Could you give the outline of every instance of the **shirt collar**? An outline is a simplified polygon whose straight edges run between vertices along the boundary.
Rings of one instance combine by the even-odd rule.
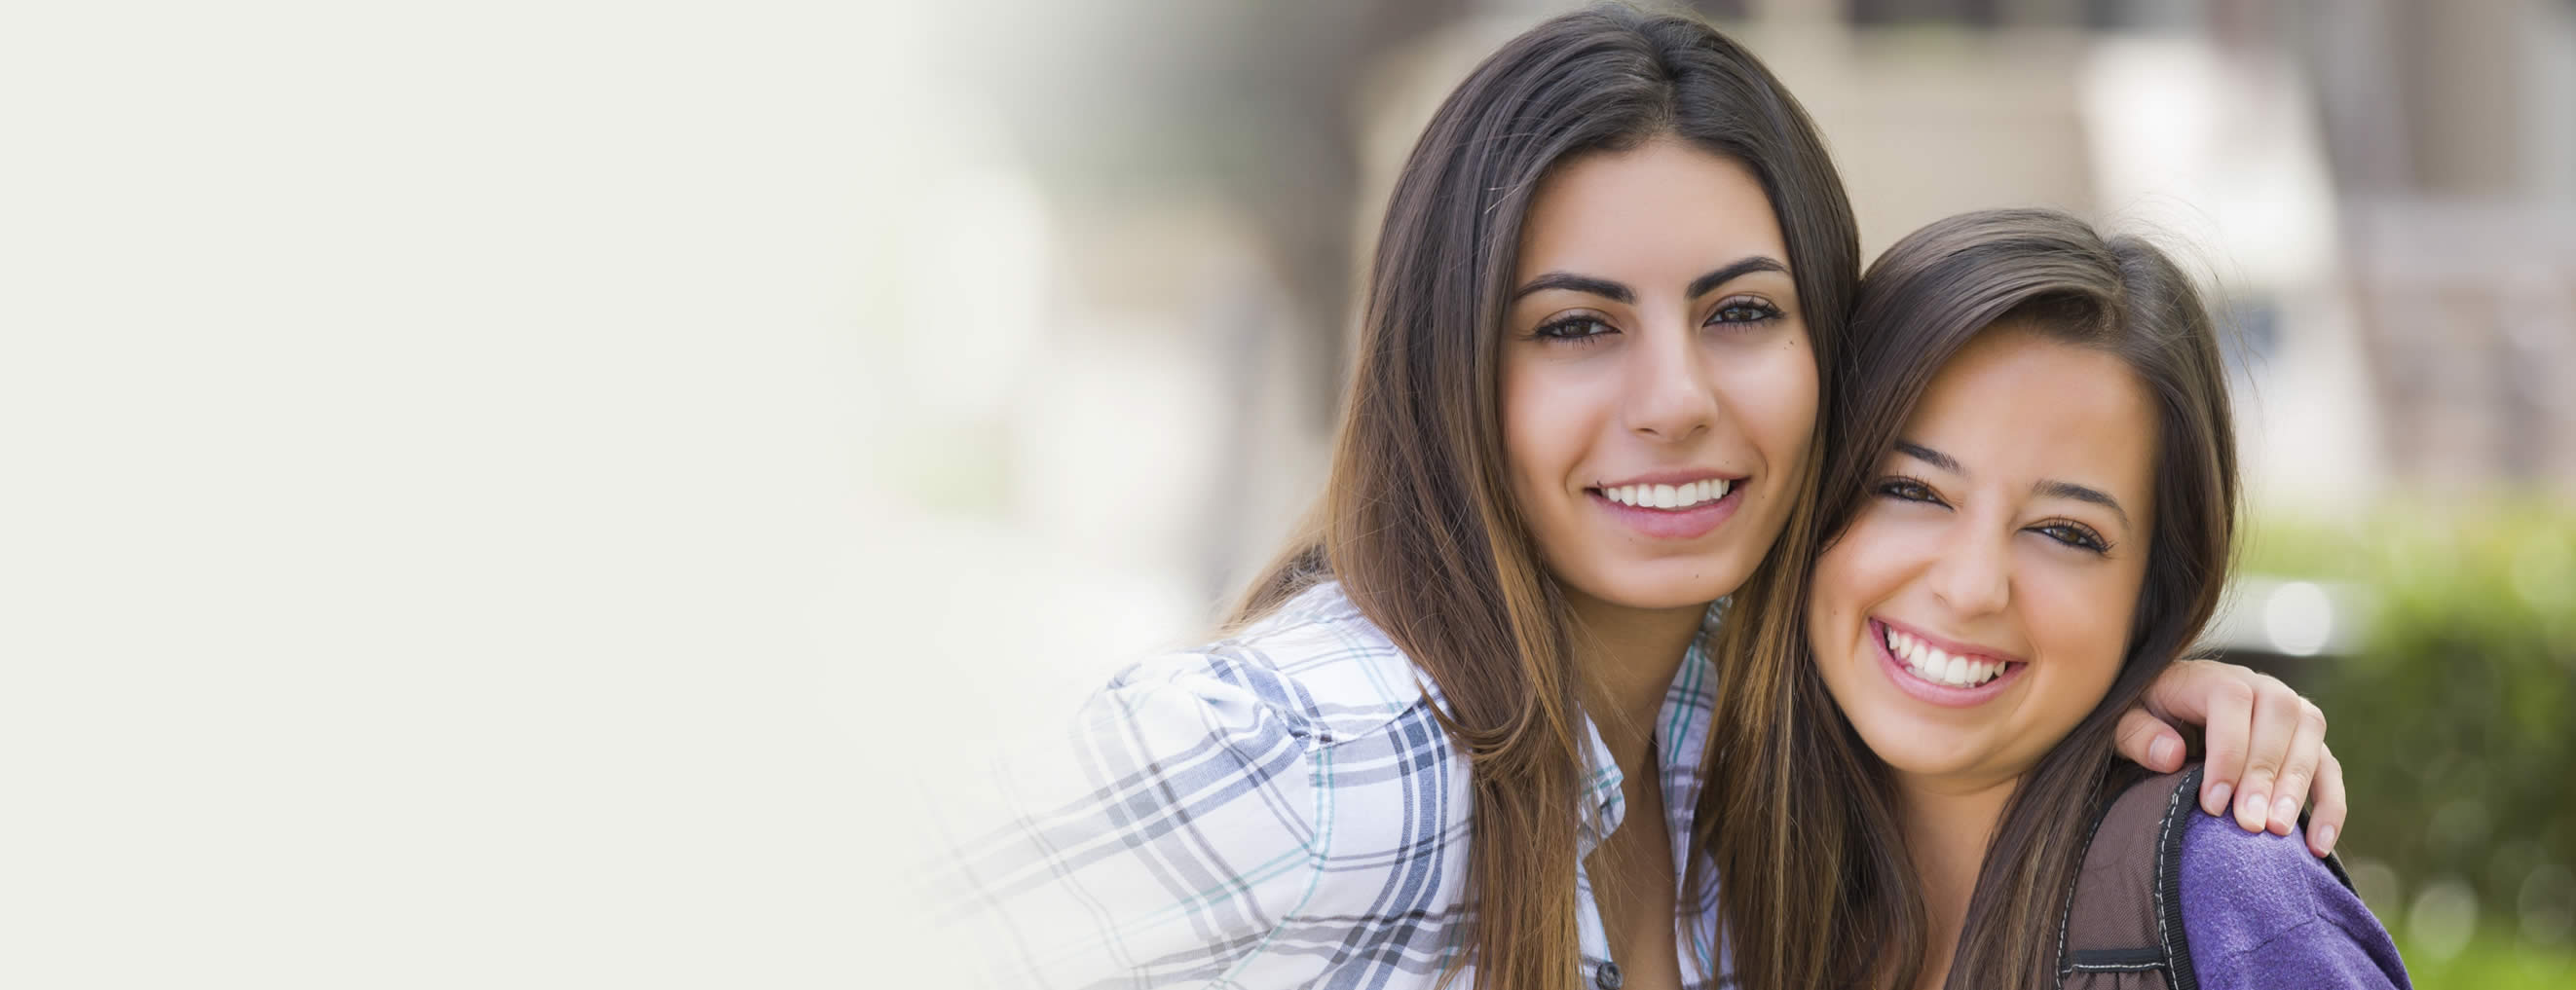
[[[1714,700],[1714,666],[1707,649],[1728,602],[1720,598],[1705,609],[1699,633],[1695,634],[1665,695],[1654,732],[1660,769],[1678,785],[1667,789],[1666,819],[1675,825],[1675,835],[1686,834],[1704,772],[1703,759]],[[1578,854],[1585,857],[1604,838],[1616,831],[1625,818],[1624,775],[1612,757],[1595,721],[1587,714],[1582,717],[1585,736],[1585,783],[1591,800],[1580,827]]]

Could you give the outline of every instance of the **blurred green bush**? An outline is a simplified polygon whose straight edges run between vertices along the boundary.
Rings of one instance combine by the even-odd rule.
[[[2392,503],[2355,522],[2334,524],[2278,517],[2256,519],[2239,572],[2334,582],[2358,592],[2361,627],[2343,654],[2313,662],[2302,686],[2330,716],[2329,743],[2342,764],[2354,805],[2347,835],[2338,843],[2371,905],[2407,947],[2409,964],[2430,976],[2461,967],[2460,977],[2481,983],[2526,971],[2554,986],[2576,985],[2576,796],[2576,506],[2561,500]]]

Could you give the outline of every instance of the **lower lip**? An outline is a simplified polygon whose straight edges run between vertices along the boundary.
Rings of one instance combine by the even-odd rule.
[[[2004,691],[2027,667],[2027,663],[2008,663],[2004,671],[1990,681],[1971,687],[1958,687],[1925,680],[1891,652],[1886,645],[1887,628],[1875,619],[1867,622],[1874,650],[1880,659],[1884,672],[1897,687],[1917,699],[1938,706],[1959,708],[1972,707],[1992,699]]]
[[[1595,503],[1609,511],[1613,518],[1642,534],[1656,539],[1687,540],[1704,536],[1722,524],[1735,513],[1744,496],[1741,482],[1736,482],[1726,495],[1714,501],[1680,509],[1653,509],[1626,505],[1609,499],[1596,489],[1588,493]]]

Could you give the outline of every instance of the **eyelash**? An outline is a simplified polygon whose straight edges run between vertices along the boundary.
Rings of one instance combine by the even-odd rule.
[[[1721,302],[1712,317],[1710,323],[1722,322],[1715,318],[1731,311],[1747,311],[1754,315],[1739,319],[1721,321],[1726,323],[1745,325],[1762,325],[1781,319],[1785,315],[1782,310],[1766,301],[1754,296],[1735,296]]]
[[[2110,544],[2089,527],[2068,520],[2056,520],[2032,528],[2037,532],[2070,547],[2090,552],[2098,556],[2109,556]],[[2053,535],[2060,532],[2072,535],[2067,536]]]
[[[1613,332],[1606,321],[1594,315],[1577,313],[1544,323],[1533,331],[1531,336],[1540,340],[1586,345],[1596,343]],[[1753,296],[1736,296],[1721,302],[1705,325],[1763,325],[1783,318],[1783,312],[1774,305]],[[1565,332],[1583,326],[1601,327],[1599,331],[1584,333]],[[1718,319],[1731,312],[1750,314],[1734,319]]]
[[[1571,314],[1543,324],[1531,332],[1533,337],[1546,341],[1579,345],[1589,345],[1597,343],[1612,333],[1605,321],[1595,316],[1583,314]],[[1600,331],[1585,333],[1570,333],[1564,331],[1585,326],[1600,327]]]
[[[2028,531],[2037,532],[2063,545],[2100,556],[2109,556],[2112,545],[2092,528],[2073,521],[2060,519],[2028,527]],[[1913,477],[1895,476],[1883,479],[1873,485],[1873,492],[1881,497],[1946,506],[1924,481]]]

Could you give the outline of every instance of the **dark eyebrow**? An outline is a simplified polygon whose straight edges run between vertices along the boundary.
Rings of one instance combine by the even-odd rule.
[[[1564,289],[1604,297],[1623,304],[1634,303],[1634,293],[1629,287],[1613,281],[1563,272],[1549,272],[1536,277],[1516,290],[1513,296],[1514,300],[1539,291],[1554,289]]]
[[[2034,484],[2033,491],[2035,495],[2069,499],[2102,506],[2115,514],[2124,527],[2134,527],[2128,515],[2116,499],[2104,492],[2085,486],[2053,479],[2044,479]],[[1902,439],[1893,442],[1897,451],[1928,463],[1947,472],[1963,476],[1967,474],[1957,461],[1945,453]]]
[[[2124,527],[2132,527],[2128,515],[2116,499],[2106,493],[2084,486],[2057,480],[2042,480],[2034,485],[2033,493],[2044,496],[2063,498],[2099,505],[2115,513]]]
[[[1689,284],[1686,294],[1688,298],[1696,298],[1728,282],[1756,271],[1768,271],[1788,274],[1786,266],[1778,260],[1765,256],[1751,256],[1711,271],[1697,278]]]
[[[1950,473],[1964,475],[1966,474],[1957,461],[1946,454],[1900,438],[1893,443],[1897,451],[1928,463]]]
[[[1634,303],[1634,293],[1627,285],[1604,279],[1559,271],[1539,275],[1518,288],[1513,295],[1514,300],[1539,291],[1554,289],[1569,290],[1607,298],[1623,304]],[[1787,273],[1787,267],[1779,260],[1766,256],[1751,256],[1710,271],[1694,279],[1686,288],[1686,298],[1696,298],[1740,277],[1758,271]]]

